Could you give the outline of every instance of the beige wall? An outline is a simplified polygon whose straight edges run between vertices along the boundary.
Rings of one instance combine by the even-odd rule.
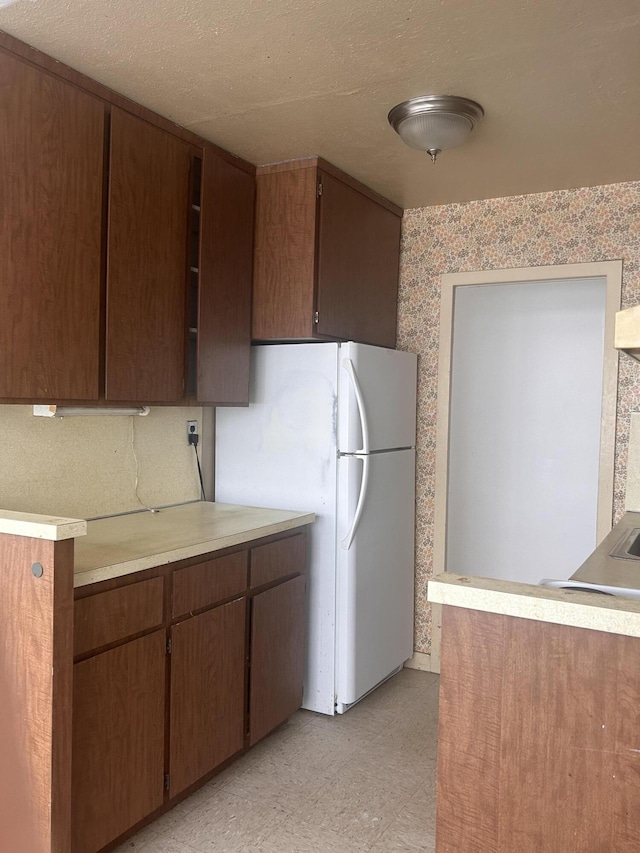
[[[440,277],[443,273],[624,259],[622,306],[626,307],[640,302],[640,182],[409,210],[404,214],[399,307],[399,348],[419,352],[417,491],[416,603],[415,650],[429,654],[431,642],[431,613],[426,601],[426,581],[431,574],[435,491],[435,464],[436,396],[438,361]],[[614,494],[614,514],[617,519],[624,509],[630,411],[640,408],[640,365],[624,355],[620,360]]]
[[[55,419],[32,416],[32,406],[0,406],[0,435],[3,441],[0,456],[0,508],[13,510],[84,518],[138,509],[144,504],[154,506],[199,499],[198,475],[193,450],[186,442],[186,419],[199,419],[202,445],[212,441],[212,432],[203,431],[203,410],[199,408],[172,408],[152,407],[147,417],[117,416],[82,417]],[[134,449],[138,462],[138,482],[137,497],[135,488],[136,468]]]

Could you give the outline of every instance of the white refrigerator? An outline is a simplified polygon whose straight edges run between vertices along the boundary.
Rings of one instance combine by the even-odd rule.
[[[307,642],[303,708],[327,714],[342,713],[395,672],[413,653],[415,462],[417,355],[354,343],[268,344],[252,348],[251,395],[249,408],[216,409],[215,497],[217,501],[317,513],[310,535]]]

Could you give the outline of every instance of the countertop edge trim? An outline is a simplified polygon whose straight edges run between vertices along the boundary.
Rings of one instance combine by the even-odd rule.
[[[60,541],[86,535],[87,531],[87,524],[85,520],[33,514],[5,511],[0,511],[0,534],[55,541]]]
[[[520,618],[640,638],[640,603],[629,599],[604,597],[594,600],[594,594],[504,582],[445,573],[428,581],[428,602]],[[503,584],[514,589],[498,589],[495,584]]]

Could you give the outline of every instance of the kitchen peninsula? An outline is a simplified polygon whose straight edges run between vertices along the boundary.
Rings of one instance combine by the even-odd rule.
[[[640,600],[443,573],[429,582],[429,601],[443,605],[437,797],[436,852],[520,853],[610,851],[634,851],[640,848],[640,818],[637,807],[640,786]],[[628,512],[574,576],[574,580],[623,588],[640,588],[640,561],[609,556],[614,547],[640,525],[640,514]]]
[[[8,703],[32,796],[38,851],[45,853],[88,853],[108,849],[192,791],[285,720],[301,704],[304,633],[306,538],[313,514],[196,502],[150,512],[134,513],[90,521],[0,511],[0,594],[5,604],[0,636]]]

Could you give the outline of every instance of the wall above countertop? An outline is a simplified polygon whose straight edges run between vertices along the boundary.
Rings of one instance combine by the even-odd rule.
[[[0,454],[0,508],[22,512],[51,514],[75,518],[87,518],[140,509],[144,506],[157,506],[199,499],[200,492],[194,451],[186,442],[186,419],[197,419],[200,426],[200,450],[206,454],[206,442],[213,434],[207,430],[206,410],[196,407],[152,407],[147,417],[42,418],[34,417],[31,406],[0,405],[0,431],[3,437],[3,448]],[[135,490],[136,464],[133,447],[138,461],[138,498]],[[203,459],[205,471],[211,466]]]

